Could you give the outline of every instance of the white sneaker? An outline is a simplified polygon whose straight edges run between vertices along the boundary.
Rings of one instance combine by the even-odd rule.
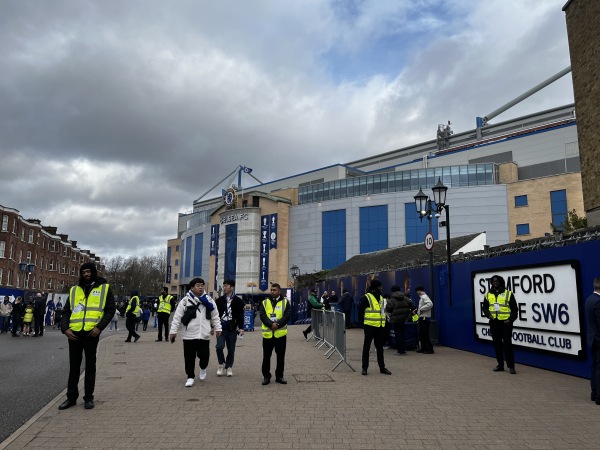
[[[228,368],[227,371],[227,377],[232,377],[233,375],[233,373],[232,368]]]
[[[222,364],[220,365],[219,366],[217,372],[217,376],[219,376],[219,377],[223,375],[224,365]]]
[[[199,378],[201,381],[205,380],[207,375],[207,371],[205,370],[200,369],[200,373]]]
[[[185,387],[192,387],[194,384],[194,378],[188,378],[185,384]]]

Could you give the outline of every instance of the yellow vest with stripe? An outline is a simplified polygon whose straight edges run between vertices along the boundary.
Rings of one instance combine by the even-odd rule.
[[[270,298],[263,301],[263,307],[266,315],[270,318],[273,312],[279,321],[283,316],[284,313],[287,306],[287,300],[288,299],[284,298],[276,303],[274,311]],[[287,335],[287,323],[285,326],[281,327],[274,331],[272,330],[263,323],[262,326],[262,332],[263,338],[269,339],[274,337],[277,338]]]
[[[165,296],[167,297],[161,296],[159,298],[159,305],[157,311],[159,313],[166,313],[170,314],[171,312],[171,299],[174,298],[170,295]]]
[[[512,293],[511,291],[507,290],[497,296],[489,292],[487,294],[487,299],[489,303],[489,310],[492,317],[501,321],[508,320],[511,312],[509,303]],[[497,311],[494,306],[497,302],[499,305],[499,310]]]
[[[133,301],[133,300],[137,300],[135,309],[132,312],[137,316],[139,315],[140,305],[140,301],[138,296],[133,296],[135,297],[131,297],[131,298],[126,309],[126,315],[131,309],[131,305]]]
[[[381,295],[379,300],[371,293],[367,293],[366,296],[369,302],[369,307],[365,309],[364,321],[364,325],[376,327],[385,327],[385,315],[382,313],[383,299]]]
[[[104,314],[104,309],[108,292],[109,285],[105,283],[98,286],[94,286],[86,298],[83,288],[79,286],[73,286],[70,291],[69,300],[71,311],[69,326],[73,331],[91,331],[100,321]]]

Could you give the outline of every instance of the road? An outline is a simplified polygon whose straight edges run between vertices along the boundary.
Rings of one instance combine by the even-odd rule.
[[[68,340],[59,330],[47,326],[42,337],[23,337],[15,338],[8,334],[0,334],[0,442],[3,441],[26,422],[50,401],[66,388],[69,368],[68,357]],[[118,333],[126,337],[123,320],[118,323],[123,326]],[[111,334],[106,330],[101,335],[101,339]]]

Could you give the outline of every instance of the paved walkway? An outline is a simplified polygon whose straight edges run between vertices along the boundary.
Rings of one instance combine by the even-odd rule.
[[[57,406],[66,398],[62,395],[51,402],[31,420],[0,445],[0,449],[42,448],[81,449],[113,449],[117,448],[168,449],[230,448],[261,449],[361,449],[418,448],[490,449],[600,448],[600,408],[589,400],[589,381],[517,364],[518,375],[491,372],[495,359],[438,346],[435,355],[410,354],[403,357],[393,355],[393,350],[386,351],[386,364],[393,376],[380,375],[371,351],[371,369],[367,378],[359,373],[363,330],[353,329],[347,332],[349,362],[358,372],[353,372],[343,362],[334,372],[330,371],[339,358],[326,359],[313,342],[305,342],[301,332],[304,326],[292,326],[288,338],[286,369],[287,385],[261,385],[261,335],[259,331],[251,332],[238,344],[233,378],[216,377],[217,362],[213,342],[208,378],[185,389],[182,343],[154,342],[155,334],[146,333],[138,343],[123,343],[123,336],[112,336],[101,341],[99,349],[95,410],[84,410],[81,398],[76,406],[65,411],[58,411]]]

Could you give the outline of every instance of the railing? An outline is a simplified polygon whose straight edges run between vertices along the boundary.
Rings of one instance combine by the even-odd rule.
[[[325,346],[327,350],[324,355],[329,359],[332,355],[337,353],[340,357],[340,359],[331,371],[334,371],[343,361],[352,371],[356,370],[347,362],[346,349],[346,341],[345,318],[343,313],[335,311],[325,311],[312,309],[311,321],[313,337],[316,341],[315,348],[321,348]]]

